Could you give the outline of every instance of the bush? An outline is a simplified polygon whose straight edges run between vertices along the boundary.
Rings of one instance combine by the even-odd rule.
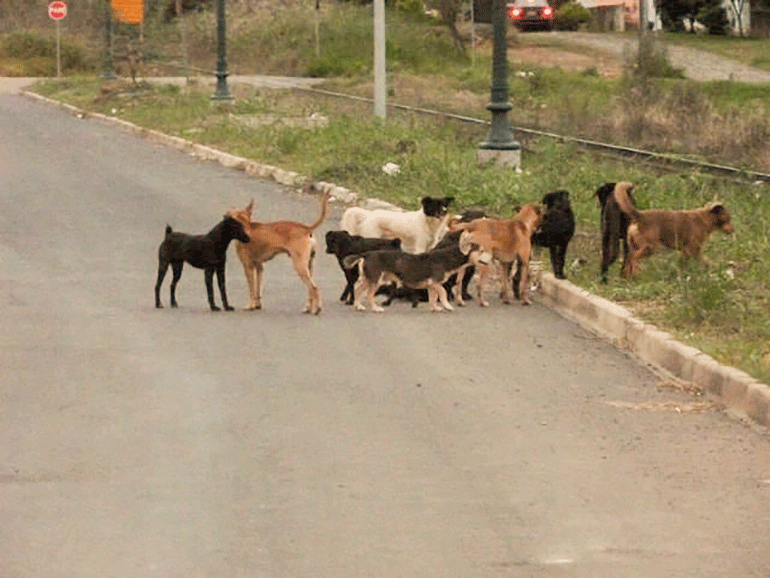
[[[713,4],[703,8],[697,15],[697,20],[705,26],[711,35],[726,35],[728,30],[729,22],[724,7],[720,4]]]
[[[0,44],[0,53],[6,57],[21,62],[26,71],[23,75],[34,76],[45,76],[56,73],[56,43],[53,39],[30,32],[20,31],[7,35]],[[89,61],[86,51],[78,45],[67,39],[62,39],[60,49],[61,67],[63,71],[71,70],[84,71],[95,69],[95,65]]]
[[[591,13],[581,3],[570,1],[561,6],[556,13],[556,29],[561,30],[577,31],[580,25],[591,20]]]

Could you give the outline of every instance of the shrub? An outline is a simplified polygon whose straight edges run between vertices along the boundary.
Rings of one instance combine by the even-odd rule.
[[[578,30],[580,25],[591,20],[591,14],[580,2],[570,1],[561,6],[556,13],[556,25],[557,29],[574,31]]]
[[[30,76],[45,76],[56,73],[56,45],[54,40],[31,32],[23,31],[17,31],[5,37],[0,45],[0,52],[9,58],[23,62],[26,70],[24,74]],[[86,50],[69,40],[62,38],[60,48],[61,67],[63,71],[70,70],[84,71],[91,70],[95,67],[88,57]]]

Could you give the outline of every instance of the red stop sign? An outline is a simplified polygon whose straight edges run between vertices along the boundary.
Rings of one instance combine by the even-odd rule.
[[[48,14],[50,18],[56,20],[60,20],[65,18],[67,14],[67,6],[66,2],[59,0],[54,0],[48,4]]]

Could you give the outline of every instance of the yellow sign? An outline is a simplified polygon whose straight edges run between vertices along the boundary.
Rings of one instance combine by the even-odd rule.
[[[111,0],[112,6],[118,20],[125,23],[138,24],[143,21],[143,8],[144,0]]]

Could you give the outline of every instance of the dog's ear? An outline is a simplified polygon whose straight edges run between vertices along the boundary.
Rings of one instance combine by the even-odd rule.
[[[254,204],[254,199],[252,198],[251,200],[244,210],[249,216],[251,216]]]
[[[444,205],[447,206],[453,202],[455,198],[452,196],[446,196],[448,197],[444,197],[443,202]]]

